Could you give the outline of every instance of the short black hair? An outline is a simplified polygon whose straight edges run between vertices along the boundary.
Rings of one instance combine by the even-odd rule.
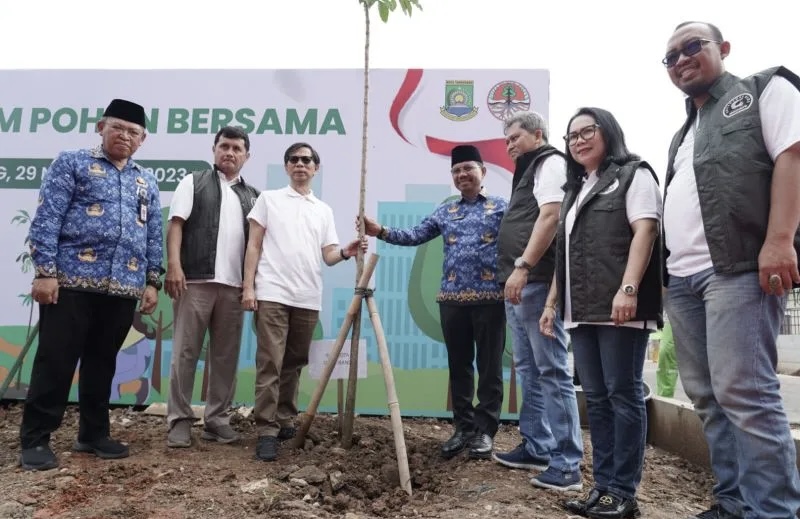
[[[305,148],[310,149],[314,163],[318,166],[320,165],[320,158],[317,152],[310,144],[303,142],[297,142],[288,147],[284,154],[284,164],[288,163],[290,158],[292,154],[300,149]]]
[[[229,139],[240,139],[244,141],[245,150],[249,153],[250,147],[250,142],[248,134],[240,127],[229,126],[225,126],[216,133],[214,141],[214,146],[216,146],[222,136]]]
[[[712,36],[716,41],[720,42],[724,41],[723,35],[718,27],[708,22],[698,21],[686,21],[679,24],[675,27],[674,32],[688,25],[695,24],[699,24],[707,26],[710,31]]]
[[[582,115],[587,115],[593,118],[598,126],[598,130],[604,138],[606,149],[606,155],[598,170],[598,174],[612,163],[624,164],[633,160],[639,160],[638,156],[630,152],[625,142],[624,132],[616,119],[611,112],[600,108],[592,107],[581,107],[570,119],[567,126],[567,133],[573,120]],[[567,176],[567,188],[579,188],[586,173],[585,168],[574,159],[567,143],[566,148]]]

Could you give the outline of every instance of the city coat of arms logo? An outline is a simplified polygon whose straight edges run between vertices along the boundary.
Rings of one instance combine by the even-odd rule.
[[[445,90],[445,104],[440,109],[441,115],[450,120],[455,121],[464,121],[472,118],[478,113],[478,108],[474,106],[474,81],[468,80],[453,80],[451,81],[446,81]]]
[[[491,88],[488,95],[487,102],[490,113],[499,120],[504,121],[516,113],[529,110],[531,103],[530,95],[526,87],[516,81],[509,80],[498,83]]]

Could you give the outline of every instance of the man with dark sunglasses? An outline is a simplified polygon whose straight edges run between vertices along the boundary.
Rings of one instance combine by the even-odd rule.
[[[265,461],[274,461],[277,457],[278,441],[294,437],[299,379],[302,368],[308,364],[309,349],[320,311],[322,295],[322,262],[331,267],[356,255],[360,244],[357,239],[340,248],[332,208],[315,197],[310,185],[320,166],[320,156],[308,143],[292,144],[284,154],[285,169],[290,183],[284,189],[263,191],[248,216],[250,228],[245,260],[242,307],[255,312],[257,342],[254,416],[258,435],[256,458]]]
[[[800,492],[795,447],[783,405],[776,369],[777,340],[788,292],[800,279],[797,263],[800,212],[800,78],[783,67],[774,67],[742,79],[726,72],[723,62],[732,49],[717,27],[700,21],[680,24],[669,40],[663,62],[673,83],[686,94],[687,118],[670,145],[665,193],[664,224],[666,304],[674,333],[680,378],[703,423],[716,482],[712,508],[691,517],[701,519],[783,519],[794,517],[800,506]]]

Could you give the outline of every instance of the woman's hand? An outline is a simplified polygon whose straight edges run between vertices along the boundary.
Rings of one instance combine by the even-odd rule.
[[[611,320],[618,326],[633,319],[636,314],[638,299],[636,295],[628,295],[618,290],[613,300],[612,307]]]
[[[555,338],[554,328],[554,324],[556,316],[556,310],[551,306],[545,306],[539,321],[540,332],[544,335],[551,338]]]

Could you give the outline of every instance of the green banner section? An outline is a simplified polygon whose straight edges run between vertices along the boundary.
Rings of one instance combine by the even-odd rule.
[[[0,159],[0,189],[38,189],[40,186],[48,167],[53,159],[30,159],[20,158],[18,159]]]
[[[15,159],[0,159],[0,189],[38,189],[53,159],[13,158]],[[161,191],[174,191],[177,185],[184,176],[194,171],[199,171],[211,169],[211,165],[204,161],[158,160],[143,160],[136,162],[151,172],[156,178]]]
[[[166,191],[171,192],[175,190],[178,184],[183,177],[195,171],[199,171],[211,169],[211,165],[203,161],[152,160],[137,160],[136,162],[149,171],[156,177],[160,191]]]

